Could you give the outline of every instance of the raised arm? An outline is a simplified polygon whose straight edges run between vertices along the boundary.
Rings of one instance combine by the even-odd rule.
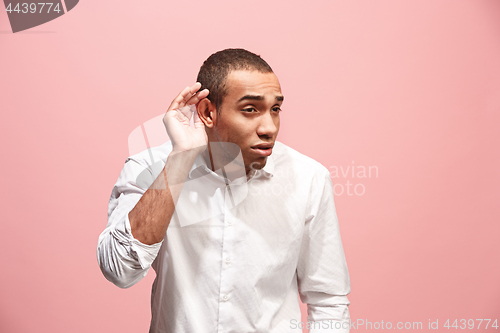
[[[173,147],[161,172],[156,176],[150,166],[132,158],[128,158],[113,191],[108,212],[108,223],[106,228],[99,238],[97,250],[98,263],[105,277],[119,287],[126,288],[132,286],[145,276],[158,252],[175,209],[175,204],[180,194],[183,184],[186,179],[198,153],[206,147],[207,139],[203,124],[198,116],[197,112],[192,112],[189,107],[196,104],[208,95],[208,90],[198,91],[201,85],[197,83],[191,87],[187,87],[174,99],[164,117],[164,122]],[[191,117],[194,117],[194,127],[190,126]],[[144,189],[144,183],[152,185]]]
[[[173,146],[173,150],[169,156],[163,170],[129,214],[130,225],[133,236],[142,243],[151,245],[162,241],[164,237],[175,208],[176,203],[182,189],[183,184],[187,177],[196,157],[207,144],[207,138],[203,123],[196,112],[193,113],[194,121],[194,127],[190,127],[191,110],[185,106],[194,105],[209,94],[207,89],[197,93],[196,92],[202,85],[197,83],[191,87],[186,87],[173,101],[164,117],[164,122]]]

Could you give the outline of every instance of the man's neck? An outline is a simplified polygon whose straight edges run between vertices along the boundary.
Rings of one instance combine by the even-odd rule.
[[[234,144],[215,142],[210,142],[207,149],[202,154],[202,156],[208,166],[212,171],[231,181],[246,175],[249,180],[255,171],[249,168],[246,170],[239,147]]]

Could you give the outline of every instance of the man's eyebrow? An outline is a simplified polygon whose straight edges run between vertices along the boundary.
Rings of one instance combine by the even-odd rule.
[[[264,96],[260,95],[246,95],[242,97],[237,101],[240,102],[244,100],[255,100],[260,101],[265,99]],[[283,96],[279,95],[281,96],[276,96],[276,100],[280,102],[281,102],[284,100],[284,96]]]
[[[264,96],[260,95],[246,95],[242,97],[237,101],[240,102],[244,100],[264,100]]]

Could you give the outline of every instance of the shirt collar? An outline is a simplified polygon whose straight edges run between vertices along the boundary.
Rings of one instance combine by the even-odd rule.
[[[207,165],[202,155],[202,153],[201,153],[197,155],[189,173],[189,177],[190,179],[197,178],[201,175],[205,175],[211,171],[207,166]]]
[[[206,162],[201,153],[197,155],[197,156],[189,173],[189,178],[192,179],[200,177],[211,173],[218,177],[224,178],[214,172],[208,167]],[[267,159],[266,164],[263,169],[257,171],[253,178],[260,178],[264,172],[266,177],[272,177],[274,173],[274,162],[273,155],[270,155]]]
[[[273,176],[274,174],[274,159],[272,153],[267,159],[267,160],[266,164],[262,170],[269,176]]]

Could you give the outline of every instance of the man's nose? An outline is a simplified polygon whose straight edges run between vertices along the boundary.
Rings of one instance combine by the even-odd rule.
[[[276,133],[278,129],[276,122],[279,121],[279,115],[272,115],[271,112],[266,112],[265,114],[261,116],[261,118],[259,126],[257,130],[257,134],[260,136],[264,136],[273,137]]]

